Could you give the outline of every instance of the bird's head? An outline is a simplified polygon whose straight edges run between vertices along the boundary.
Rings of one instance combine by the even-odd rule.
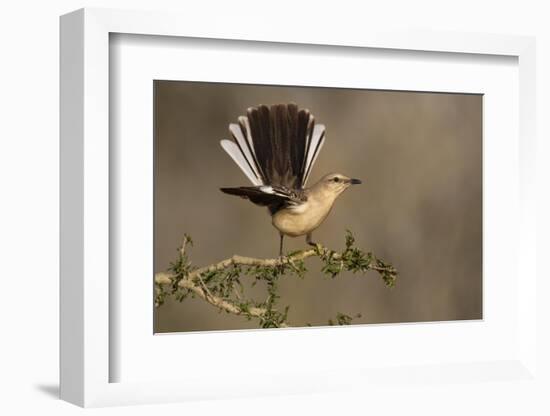
[[[342,174],[336,173],[331,173],[326,175],[318,182],[318,186],[320,186],[324,192],[330,193],[336,197],[338,196],[350,186],[353,185],[362,183],[361,180],[357,179],[350,178]]]

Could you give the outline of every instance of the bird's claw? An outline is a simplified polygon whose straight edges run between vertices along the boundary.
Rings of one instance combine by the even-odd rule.
[[[289,260],[287,256],[285,255],[279,255],[278,260],[279,265],[283,265],[289,262]]]
[[[285,264],[288,263],[288,259],[287,256],[283,255],[279,255],[278,259],[278,264],[277,268],[280,273],[282,273],[283,272],[285,268]]]

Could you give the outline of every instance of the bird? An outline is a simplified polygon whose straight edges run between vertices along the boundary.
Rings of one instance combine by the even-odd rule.
[[[288,104],[260,105],[248,108],[245,116],[238,117],[238,123],[229,123],[229,130],[232,140],[225,139],[220,142],[221,146],[233,160],[250,181],[253,186],[226,187],[220,188],[222,192],[244,198],[257,205],[267,207],[272,219],[272,225],[280,232],[279,257],[283,256],[283,236],[295,237],[306,236],[306,243],[313,246],[317,245],[312,238],[312,232],[320,226],[329,214],[337,198],[351,185],[360,184],[361,180],[352,178],[339,173],[328,173],[312,186],[307,187],[307,183],[314,165],[325,141],[325,125],[315,123],[315,118],[308,109],[299,108],[294,102]]]

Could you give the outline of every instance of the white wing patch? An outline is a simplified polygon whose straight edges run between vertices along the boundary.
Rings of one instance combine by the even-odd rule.
[[[243,172],[248,178],[255,186],[259,186],[263,185],[262,181],[258,178],[245,159],[238,146],[233,141],[223,139],[220,143],[222,147],[229,155],[240,168]]]
[[[291,202],[295,201],[297,197],[290,191],[282,187],[275,187],[266,185],[258,187],[260,191],[267,194],[279,196],[284,198]]]

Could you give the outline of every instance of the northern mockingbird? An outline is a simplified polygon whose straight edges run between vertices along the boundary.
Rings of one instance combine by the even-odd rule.
[[[283,252],[283,239],[285,235],[292,237],[306,235],[306,242],[311,245],[316,245],[312,240],[312,232],[319,227],[329,213],[336,199],[352,184],[361,184],[360,180],[351,178],[338,173],[327,174],[311,187],[305,187],[312,169],[325,140],[325,125],[316,124],[313,115],[306,109],[300,109],[294,104],[278,104],[270,107],[263,105],[247,109],[247,116],[238,117],[238,124],[229,124],[229,130],[234,141],[222,140],[220,144],[248,178],[254,186],[248,186],[220,189],[225,193],[242,197],[260,206],[267,206],[272,217],[272,224],[280,232],[280,257]]]

